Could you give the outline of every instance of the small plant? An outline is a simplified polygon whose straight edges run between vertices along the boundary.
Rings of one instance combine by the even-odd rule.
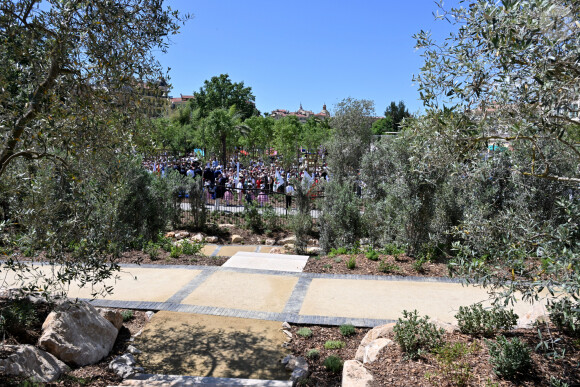
[[[345,247],[341,247],[336,249],[334,248],[333,247],[328,255],[331,257],[333,257],[339,255],[346,255],[348,252],[346,248]]]
[[[368,250],[365,255],[367,259],[371,260],[372,261],[378,261],[379,259],[379,255],[377,251],[371,248],[371,249]]]
[[[404,254],[405,250],[395,244],[391,243],[385,245],[383,249],[383,253],[387,255],[392,255],[394,256],[400,254]]]
[[[326,264],[322,267],[325,269],[331,269],[332,267],[332,265],[330,264]]]
[[[468,307],[460,307],[458,313],[454,316],[458,321],[459,327],[462,333],[476,336],[479,335],[489,337],[493,335],[500,329],[511,329],[517,322],[518,316],[511,310],[505,310],[495,306],[491,309],[485,309],[479,304],[474,304]]]
[[[133,319],[134,317],[134,312],[131,310],[123,310],[121,313],[122,317],[124,322],[127,322]]]
[[[298,335],[304,338],[310,338],[312,335],[312,331],[311,329],[306,327],[302,327],[295,333]]]
[[[146,254],[148,254],[151,260],[154,261],[158,259],[159,259],[160,251],[160,246],[152,241],[148,241],[143,250]]]
[[[324,361],[324,367],[329,371],[333,373],[338,373],[342,370],[343,366],[343,362],[341,358],[337,356],[333,355],[327,357]]]
[[[202,242],[192,242],[185,240],[181,245],[182,250],[183,254],[188,255],[199,255],[202,249],[205,244]]]
[[[441,366],[442,372],[446,378],[452,380],[454,385],[462,386],[467,385],[472,376],[469,363],[462,360],[465,356],[472,353],[478,349],[478,347],[476,343],[470,346],[462,343],[447,343],[442,346],[435,349],[436,357]]]
[[[335,257],[337,258],[334,258],[334,262],[337,263],[343,262],[341,261],[343,260],[339,257]]]
[[[264,223],[261,215],[257,206],[253,203],[252,203],[245,206],[244,211],[244,216],[245,224],[246,228],[257,234],[261,234],[264,228]]]
[[[309,359],[318,359],[320,355],[320,351],[317,349],[311,349],[307,351],[306,357]]]
[[[437,328],[434,324],[429,322],[429,317],[425,316],[419,319],[417,310],[410,312],[403,310],[403,319],[399,318],[394,328],[395,337],[395,341],[399,344],[407,359],[413,359],[419,357],[423,352],[428,351],[441,345],[444,330]]]
[[[356,258],[355,256],[351,256],[346,263],[346,267],[350,270],[352,270],[356,268]]]
[[[170,253],[173,246],[173,244],[171,238],[160,235],[158,239],[158,243],[161,248],[167,252]]]
[[[381,261],[378,268],[379,270],[380,271],[384,273],[395,272],[399,270],[400,268],[396,265],[385,261]]]
[[[0,309],[0,333],[6,332],[17,332],[29,329],[38,322],[38,315],[34,304],[26,299],[19,299],[10,302],[9,304]]]
[[[550,382],[550,387],[569,387],[568,383],[565,382],[553,376],[551,376],[550,379],[549,384]]]
[[[550,319],[559,330],[575,337],[580,337],[580,303],[574,303],[568,299],[562,299],[558,301],[548,303],[547,307]]]
[[[354,326],[351,324],[344,324],[339,327],[339,329],[341,334],[346,337],[355,334],[356,331]]]
[[[499,376],[505,378],[513,378],[519,373],[523,371],[530,366],[531,363],[530,352],[526,345],[517,338],[510,340],[506,339],[503,335],[499,335],[496,342],[485,340],[489,348],[490,359],[494,372]]]
[[[344,348],[345,344],[343,341],[329,340],[325,342],[324,347],[326,349],[337,349]]]
[[[170,251],[170,257],[173,258],[179,258],[182,254],[183,252],[181,247],[177,245],[174,246],[173,245]]]
[[[419,256],[412,264],[412,266],[414,270],[420,273],[424,271],[424,267],[423,266],[427,261],[424,256]]]

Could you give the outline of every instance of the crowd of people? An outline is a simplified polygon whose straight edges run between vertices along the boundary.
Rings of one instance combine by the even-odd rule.
[[[193,178],[200,176],[204,186],[204,190],[208,203],[213,203],[217,207],[222,203],[226,205],[241,205],[255,201],[261,207],[271,201],[273,195],[280,194],[285,196],[286,209],[291,207],[293,194],[295,190],[293,185],[295,181],[305,182],[312,196],[320,194],[317,187],[321,180],[329,178],[326,164],[311,168],[311,172],[308,171],[306,159],[301,157],[297,164],[286,170],[273,157],[267,164],[262,159],[254,160],[250,159],[244,163],[231,157],[227,164],[223,165],[214,157],[205,160],[196,155],[192,154],[179,158],[164,156],[149,159],[144,161],[144,166],[150,173],[154,173],[164,176],[173,171]]]

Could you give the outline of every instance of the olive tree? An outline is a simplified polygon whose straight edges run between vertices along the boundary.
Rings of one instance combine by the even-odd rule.
[[[46,285],[66,284],[77,279],[88,284],[109,277],[118,268],[113,258],[119,244],[127,243],[115,225],[123,216],[119,213],[134,200],[127,199],[135,192],[127,185],[142,186],[148,179],[138,171],[132,156],[133,137],[156,105],[163,104],[166,85],[161,67],[152,54],[154,50],[166,50],[168,36],[177,32],[180,24],[186,19],[157,0],[44,0],[1,0],[0,7],[0,169],[1,236],[0,247],[6,255],[25,240],[46,251],[45,259],[59,264],[57,273],[44,278]],[[4,268],[25,275],[28,269],[18,263],[18,256],[7,256]],[[144,232],[139,224],[126,230],[132,234]],[[160,224],[151,216],[151,224]]]

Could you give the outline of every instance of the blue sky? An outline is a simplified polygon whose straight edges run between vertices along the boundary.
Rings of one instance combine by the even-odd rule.
[[[295,0],[170,0],[166,2],[171,8],[195,15],[181,30],[180,34],[171,37],[172,44],[166,54],[159,53],[157,57],[164,67],[170,67],[170,75],[173,88],[170,95],[191,94],[203,85],[204,80],[226,72],[234,82],[242,82],[251,87],[256,99],[257,108],[263,113],[279,108],[297,110],[300,104],[307,110],[320,111],[324,102],[331,113],[336,103],[347,97],[374,100],[377,115],[382,115],[389,102],[403,100],[411,112],[421,111],[422,107],[416,87],[411,77],[419,72],[423,61],[414,47],[413,35],[422,29],[432,31],[434,36],[442,39],[450,28],[448,24],[434,19],[432,12],[438,8],[432,0],[358,0],[311,1]]]

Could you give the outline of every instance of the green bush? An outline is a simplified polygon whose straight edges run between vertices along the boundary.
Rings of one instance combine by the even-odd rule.
[[[479,304],[474,304],[468,307],[464,307],[460,306],[459,311],[455,316],[458,322],[459,327],[462,333],[476,336],[479,335],[489,337],[493,335],[500,329],[510,329],[516,325],[518,317],[512,310],[505,310],[496,306],[491,309],[485,309]]]
[[[393,255],[393,256],[406,253],[404,252],[406,251],[402,248],[393,243],[387,243],[383,248],[383,253],[387,255]]]
[[[150,259],[154,261],[158,259],[159,259],[160,251],[160,246],[152,241],[148,241],[146,245],[143,250],[145,253],[149,255]]]
[[[171,250],[173,247],[172,239],[168,237],[166,237],[160,234],[158,237],[158,243],[161,248],[165,251],[169,253],[171,252]]]
[[[494,372],[499,376],[505,378],[514,378],[517,374],[522,372],[528,368],[531,364],[530,352],[526,345],[517,338],[510,340],[506,339],[503,335],[499,335],[496,342],[485,340],[489,348],[490,359]]]
[[[346,267],[351,270],[355,269],[356,267],[356,258],[355,256],[351,256],[346,263]]]
[[[205,244],[204,242],[192,242],[185,240],[181,245],[182,250],[183,254],[188,255],[199,255],[202,250]]]
[[[420,256],[419,258],[418,256],[412,264],[413,269],[419,273],[423,272],[424,271],[424,267],[423,266],[425,262],[426,264],[426,260],[424,256]]]
[[[330,251],[328,255],[329,257],[333,257],[337,255],[346,255],[348,252],[347,248],[343,247],[338,247],[340,248],[332,248]]]
[[[307,358],[312,359],[318,359],[320,355],[320,351],[317,349],[309,349],[306,355]]]
[[[134,317],[134,312],[131,310],[123,310],[121,313],[122,317],[124,322],[127,322],[133,319]]]
[[[252,202],[251,204],[247,204],[244,209],[244,213],[245,227],[255,233],[260,234],[264,231],[264,223],[258,207]]]
[[[469,363],[462,360],[465,356],[474,352],[478,347],[476,343],[470,346],[460,342],[455,343],[447,343],[435,349],[436,357],[441,366],[441,370],[446,379],[450,379],[453,383],[453,385],[462,386],[467,385],[472,376],[471,371],[471,367]]]
[[[356,331],[354,326],[351,324],[344,324],[339,327],[339,329],[341,334],[346,337],[346,336],[350,336],[354,334],[355,334]]]
[[[0,309],[0,333],[9,332],[16,332],[29,329],[35,324],[38,323],[38,314],[36,310],[35,305],[26,299],[20,299],[11,301]]]
[[[366,258],[372,261],[378,261],[379,259],[379,255],[377,251],[373,249],[369,249],[366,253]]]
[[[345,344],[343,341],[329,340],[325,342],[324,347],[326,349],[337,349],[344,348]]]
[[[559,330],[575,337],[580,337],[580,303],[575,303],[567,299],[561,299],[561,300],[548,303],[547,308],[549,313],[550,319]]]
[[[306,327],[302,327],[295,333],[298,335],[305,338],[310,338],[312,335],[312,331],[311,329]]]
[[[182,254],[183,252],[181,247],[177,245],[175,245],[171,247],[170,253],[170,257],[173,258],[179,258]]]
[[[324,361],[324,367],[329,371],[334,373],[338,373],[342,370],[343,366],[343,362],[341,358],[337,356],[333,355],[327,357]]]
[[[378,270],[384,273],[395,272],[399,270],[400,269],[397,265],[384,261],[380,261]]]
[[[399,318],[394,328],[395,337],[395,341],[400,345],[401,349],[405,354],[405,358],[412,359],[419,357],[424,351],[428,351],[441,345],[444,330],[437,328],[434,324],[429,322],[429,317],[425,316],[419,319],[417,310],[410,312],[403,310],[403,319]]]

